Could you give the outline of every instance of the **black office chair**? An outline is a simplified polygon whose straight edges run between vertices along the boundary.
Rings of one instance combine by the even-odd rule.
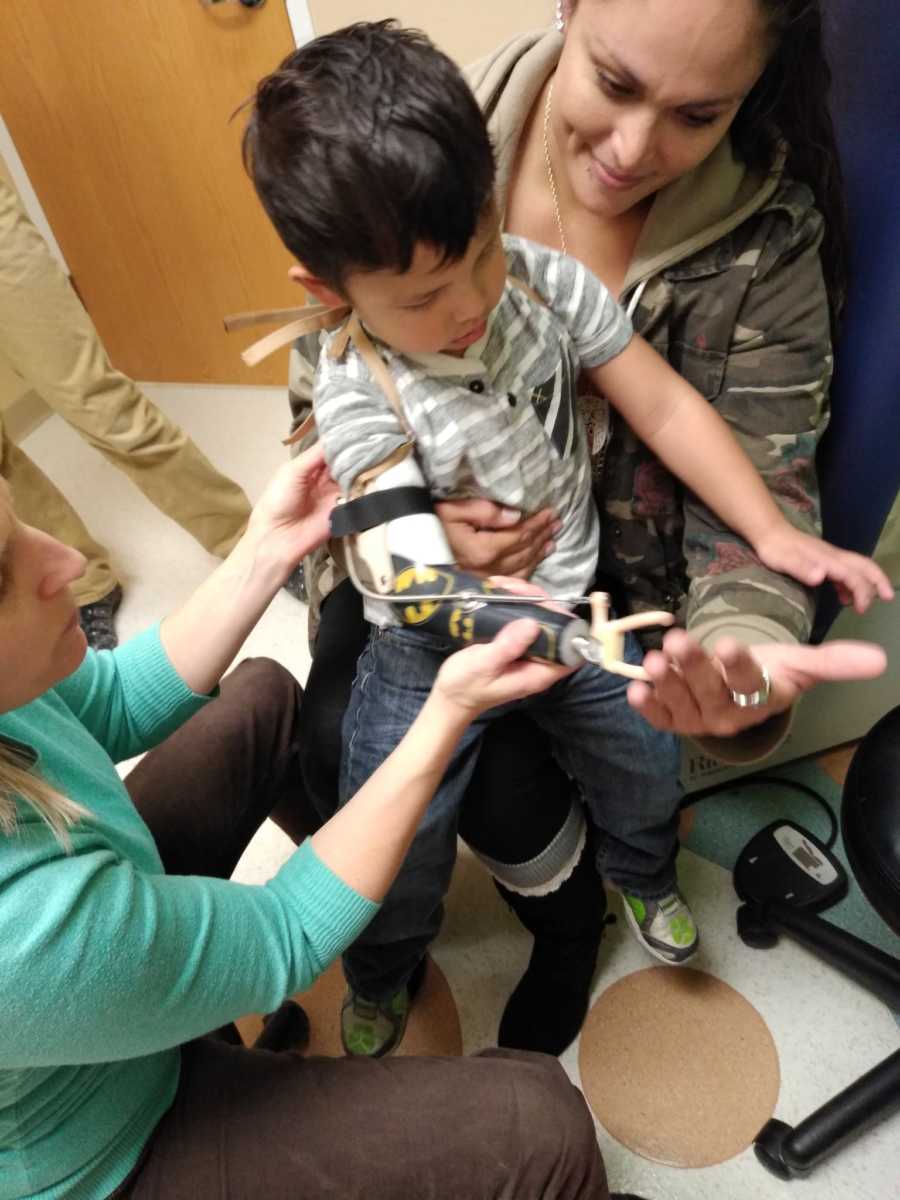
[[[853,758],[843,792],[841,820],[844,842],[850,867],[869,902],[900,938],[900,705],[883,717],[861,742]],[[765,1125],[755,1141],[755,1154],[765,1167],[784,1180],[807,1175],[824,1158],[856,1136],[900,1109],[900,1052],[896,1051],[793,1128],[774,1118]],[[786,934],[900,1012],[900,957],[894,957],[827,922],[824,918],[780,901],[744,904],[738,911],[738,932],[745,944],[757,949],[775,945],[779,934]]]

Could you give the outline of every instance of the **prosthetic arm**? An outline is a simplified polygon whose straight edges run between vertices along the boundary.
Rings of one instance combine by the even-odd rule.
[[[605,593],[551,598],[557,603],[572,605],[590,602],[591,624],[573,614],[546,607],[544,595],[522,596],[505,591],[455,565],[453,555],[421,473],[408,445],[393,460],[357,482],[356,498],[336,507],[332,515],[332,535],[343,538],[348,572],[356,588],[368,598],[389,603],[402,624],[417,627],[457,645],[488,641],[507,623],[525,615],[535,620],[541,630],[528,656],[575,667],[590,662],[630,678],[647,679],[644,670],[622,661],[626,631],[658,624],[671,625],[675,618],[662,610],[609,621],[609,598]]]

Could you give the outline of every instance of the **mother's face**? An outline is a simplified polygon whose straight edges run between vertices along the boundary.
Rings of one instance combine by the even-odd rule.
[[[765,67],[767,47],[764,19],[758,0],[579,0],[563,6],[567,14],[565,43],[553,83],[552,118],[554,141],[562,152],[570,188],[579,203],[599,215],[613,218],[700,164],[723,138],[741,103]]]
[[[18,521],[14,514],[6,485],[0,480],[0,712],[25,705],[59,682],[77,668],[85,654],[86,642],[78,621],[78,612],[69,586],[84,570],[84,556],[47,535]]]

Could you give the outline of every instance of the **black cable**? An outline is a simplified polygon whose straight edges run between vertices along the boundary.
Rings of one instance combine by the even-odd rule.
[[[826,849],[831,849],[836,842],[838,835],[838,820],[831,806],[824,796],[808,785],[793,779],[774,775],[757,774],[730,781],[724,784],[717,784],[693,793],[686,797],[684,807],[708,796],[727,790],[767,783],[779,784],[804,793],[817,801],[827,814],[830,825],[829,839],[825,842]]]

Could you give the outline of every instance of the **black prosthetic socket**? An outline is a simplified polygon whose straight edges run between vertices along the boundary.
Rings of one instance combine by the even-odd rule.
[[[502,1047],[538,1051],[559,1056],[579,1033],[587,1011],[595,966],[606,920],[606,896],[595,866],[590,830],[580,859],[569,878],[555,891],[539,896],[525,896],[510,890],[495,880],[497,890],[535,939],[527,969],[509,999],[499,1024],[498,1045]]]

